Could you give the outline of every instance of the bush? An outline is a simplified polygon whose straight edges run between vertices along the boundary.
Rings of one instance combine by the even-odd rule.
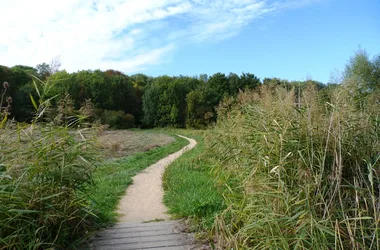
[[[125,129],[134,127],[135,123],[135,121],[134,116],[130,114],[126,114],[122,111],[104,110],[102,116],[101,120],[103,124],[107,124],[112,128],[121,129]]]

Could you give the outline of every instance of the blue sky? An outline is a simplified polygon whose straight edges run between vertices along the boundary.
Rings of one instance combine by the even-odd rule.
[[[234,73],[250,72],[262,78],[267,77],[278,77],[290,80],[301,80],[309,77],[327,83],[330,79],[330,75],[336,71],[343,70],[347,61],[360,46],[373,56],[380,53],[380,1],[372,0],[349,1],[327,0],[312,3],[298,8],[289,9],[270,14],[252,22],[241,30],[237,36],[221,41],[188,45],[174,52],[166,63],[153,67],[145,72],[155,75],[168,74],[182,74],[195,75],[202,72],[212,74],[216,72]]]
[[[0,65],[12,66],[18,64],[34,66],[42,62],[48,62],[58,55],[62,62],[62,68],[70,72],[85,69],[113,69],[122,71],[128,74],[143,73],[154,76],[166,74],[171,75],[188,75],[192,76],[206,73],[210,75],[217,72],[253,73],[262,79],[266,77],[277,77],[290,80],[301,80],[310,78],[328,83],[332,72],[343,70],[346,62],[360,46],[373,56],[380,52],[380,1],[376,0],[184,0],[69,0],[63,1],[37,0],[2,0],[0,22],[7,25],[2,27],[5,38],[0,39]]]

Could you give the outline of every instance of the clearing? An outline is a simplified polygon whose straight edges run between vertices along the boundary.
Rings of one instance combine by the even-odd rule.
[[[173,137],[165,134],[152,132],[123,130],[107,130],[100,134],[97,138],[102,154],[106,158],[117,158],[126,157],[134,154],[139,152],[143,152],[159,147],[163,146],[175,141]]]

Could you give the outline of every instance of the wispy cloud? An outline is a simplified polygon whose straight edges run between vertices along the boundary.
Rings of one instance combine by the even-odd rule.
[[[150,66],[159,63],[176,48],[180,48],[188,43],[200,43],[225,39],[239,33],[243,27],[249,24],[254,20],[273,12],[304,5],[319,0],[289,0],[285,1],[251,0],[95,0],[68,0],[62,1],[40,0],[2,0],[1,7],[0,21],[3,35],[0,39],[0,64],[12,66],[16,64],[35,65],[42,62],[47,62],[57,55],[61,55],[62,67],[70,71],[75,71],[81,69],[107,69],[111,68],[121,70],[125,72],[134,72]]]

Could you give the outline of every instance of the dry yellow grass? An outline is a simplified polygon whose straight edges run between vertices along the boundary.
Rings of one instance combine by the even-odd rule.
[[[170,143],[176,140],[171,136],[159,133],[150,133],[145,131],[141,132],[140,131],[118,130],[110,130],[103,133],[97,139],[99,143],[99,147],[102,151],[102,155],[106,158],[116,158],[128,156],[134,154],[138,152],[142,152],[150,150],[157,147],[163,146]]]

